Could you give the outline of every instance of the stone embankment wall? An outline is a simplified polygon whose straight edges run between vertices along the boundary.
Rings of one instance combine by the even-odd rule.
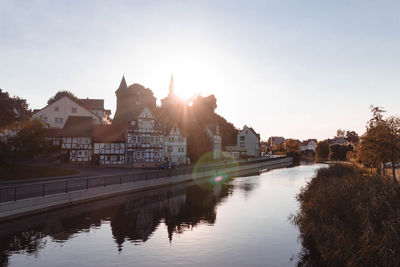
[[[194,179],[193,172],[184,174],[162,177],[125,183],[102,186],[80,190],[54,194],[22,199],[0,203],[0,220],[5,220],[55,208],[108,197],[130,192],[152,189],[158,187],[172,185],[189,181]],[[286,167],[292,165],[292,158],[287,157],[277,159],[260,161],[252,163],[242,164],[238,166],[233,166],[224,168],[223,166],[216,166],[211,170],[196,173],[196,179],[208,179],[220,174],[232,174],[236,176],[241,176],[253,174],[266,169],[272,169]]]

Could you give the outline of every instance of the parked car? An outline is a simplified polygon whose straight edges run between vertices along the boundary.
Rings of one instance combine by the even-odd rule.
[[[165,162],[159,165],[160,170],[161,169],[168,169],[169,167],[169,163],[167,162]],[[175,169],[179,167],[179,164],[176,162],[171,162],[170,164],[170,168],[173,169]]]

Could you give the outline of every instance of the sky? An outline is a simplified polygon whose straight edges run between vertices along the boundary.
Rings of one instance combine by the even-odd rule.
[[[43,108],[50,97],[60,90],[68,90],[81,98],[100,98],[105,100],[105,107],[115,113],[116,100],[115,93],[124,74],[128,84],[139,83],[153,90],[158,101],[167,95],[170,76],[174,76],[176,94],[185,98],[197,93],[206,96],[213,93],[217,99],[217,112],[240,129],[247,124],[260,133],[263,141],[272,135],[300,139],[315,138],[319,140],[335,136],[337,128],[356,131],[361,135],[370,116],[369,105],[383,106],[389,115],[400,115],[400,1],[326,1],[322,0],[286,1],[101,1],[44,1],[0,1],[0,87],[9,93],[26,99],[32,109]]]

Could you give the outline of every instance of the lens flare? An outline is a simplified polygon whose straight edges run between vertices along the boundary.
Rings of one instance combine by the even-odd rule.
[[[196,183],[201,186],[205,188],[209,188],[209,185],[216,185],[224,183],[227,179],[235,177],[238,175],[239,166],[237,160],[232,157],[228,154],[223,152],[217,152],[217,159],[213,159],[216,155],[214,152],[208,152],[201,157],[195,164],[193,170],[193,178]]]

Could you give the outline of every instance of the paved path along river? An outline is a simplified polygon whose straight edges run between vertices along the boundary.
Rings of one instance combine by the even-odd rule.
[[[120,196],[55,210],[0,224],[0,259],[4,265],[15,266],[124,266],[129,265],[144,266],[290,266],[296,263],[290,259],[300,251],[301,246],[297,241],[298,231],[288,220],[288,216],[299,208],[294,196],[321,165],[305,165],[291,168],[278,169],[255,176],[239,177],[221,184],[197,184],[193,182]]]

